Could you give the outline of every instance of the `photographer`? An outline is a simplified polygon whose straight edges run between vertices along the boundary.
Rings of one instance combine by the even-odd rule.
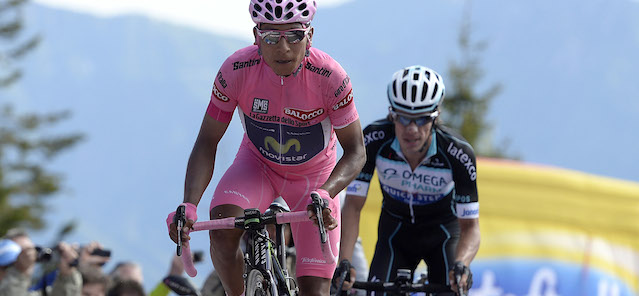
[[[12,259],[12,257],[17,250],[14,245],[19,246],[20,251],[15,260],[2,267],[3,276],[0,280],[0,296],[9,296],[40,295],[40,291],[29,292],[28,290],[38,257],[38,253],[34,244],[26,232],[18,229],[11,229],[7,233],[2,241],[8,248],[2,248],[3,251],[14,252],[9,254],[8,259]],[[58,274],[49,294],[53,296],[72,295],[81,295],[82,280],[78,271],[72,264],[78,256],[74,249],[62,241],[55,247],[61,256],[58,265]],[[4,240],[9,240],[16,244],[6,243]]]
[[[35,267],[36,259],[36,252],[35,247],[28,235],[23,230],[13,229],[8,231],[7,235],[4,238],[13,242],[20,247],[20,252],[14,261],[7,266],[4,272],[4,275],[0,284],[0,296],[12,296],[27,295],[28,288],[31,282],[31,278]]]

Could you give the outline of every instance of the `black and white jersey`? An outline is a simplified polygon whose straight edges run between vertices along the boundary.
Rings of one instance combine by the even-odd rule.
[[[434,123],[432,130],[431,144],[425,157],[417,168],[413,171],[403,155],[394,133],[394,124],[384,118],[373,123],[364,129],[367,161],[360,174],[347,188],[347,194],[366,197],[373,174],[376,168],[383,196],[383,208],[391,214],[412,221],[443,223],[458,218],[477,218],[479,214],[478,196],[476,182],[477,175],[475,155],[471,145],[462,138],[443,126]]]

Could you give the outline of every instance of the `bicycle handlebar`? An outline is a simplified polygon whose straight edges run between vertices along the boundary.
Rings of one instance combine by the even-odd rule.
[[[232,229],[236,228],[245,229],[245,221],[244,217],[230,217],[226,218],[197,222],[192,225],[190,232],[198,231]],[[311,222],[306,211],[298,211],[294,212],[287,212],[274,214],[261,214],[261,223],[266,224],[282,224],[300,222]],[[182,255],[180,256],[187,274],[192,277],[197,276],[197,271],[194,266],[192,259],[189,243],[191,241],[181,241],[179,230],[178,233],[178,243],[181,242]],[[327,263],[331,264],[335,262],[335,257],[331,251],[330,242],[326,234],[326,241],[322,243],[322,251]],[[320,233],[325,230],[323,227],[323,221],[322,216],[318,216],[318,221],[320,225]],[[326,243],[329,247],[327,248],[323,247]],[[181,244],[178,244],[179,249]],[[185,206],[179,206],[178,208]]]
[[[393,293],[403,293],[416,292],[433,293],[452,292],[448,286],[437,284],[429,284],[411,283],[401,284],[393,282],[361,282],[357,281],[353,283],[353,288],[358,289],[370,291]]]

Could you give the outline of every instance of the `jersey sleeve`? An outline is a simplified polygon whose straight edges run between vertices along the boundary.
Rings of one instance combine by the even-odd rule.
[[[479,209],[478,194],[476,182],[477,177],[476,160],[472,147],[467,143],[459,141],[460,142],[451,142],[447,145],[445,153],[448,154],[452,167],[453,175],[453,179],[455,183],[455,192],[454,199],[456,203],[456,214],[459,219],[471,219],[479,217]]]
[[[347,194],[356,196],[367,197],[368,192],[371,180],[372,180],[376,164],[377,155],[382,145],[387,141],[392,138],[393,134],[388,125],[379,124],[383,121],[376,121],[376,122],[366,127],[363,132],[365,141],[366,153],[367,158],[363,168],[357,177],[350,184],[347,188]]]
[[[238,92],[240,81],[238,74],[232,71],[233,55],[225,61],[216,75],[212,90],[210,103],[223,112],[232,113],[235,109],[238,103],[237,99],[239,94]],[[212,106],[208,108],[211,110]]]
[[[329,78],[329,84],[327,88],[328,92],[326,95],[329,99],[329,108],[328,113],[331,121],[335,129],[343,128],[354,122],[359,118],[354,102],[354,98],[352,86],[350,78],[340,64],[330,58],[331,63],[330,67],[333,68],[333,72]]]

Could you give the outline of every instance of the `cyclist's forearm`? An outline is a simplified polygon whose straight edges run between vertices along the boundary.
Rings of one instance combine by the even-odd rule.
[[[216,146],[199,145],[196,143],[190,156],[188,163],[186,174],[184,192],[184,200],[182,201],[198,205],[200,200],[212,177],[216,152]]]
[[[461,233],[460,240],[457,247],[456,254],[456,261],[462,261],[466,266],[470,266],[470,264],[479,250],[480,242],[480,235],[478,219],[459,219],[460,223]]]
[[[360,211],[353,207],[346,204],[342,210],[341,216],[342,220],[341,236],[340,255],[340,261],[344,259],[352,260],[354,249],[357,239],[359,235]]]
[[[365,155],[364,157],[357,155],[344,155],[338,162],[330,176],[321,188],[326,190],[334,198],[338,193],[349,185],[351,181],[355,179],[360,171],[364,163],[364,162],[360,160],[365,160]]]
[[[335,131],[340,144],[344,150],[344,153],[331,173],[328,179],[321,187],[329,193],[331,197],[334,197],[354,180],[361,170],[365,163],[366,159],[366,150],[364,146],[364,140],[359,119],[346,127]]]

